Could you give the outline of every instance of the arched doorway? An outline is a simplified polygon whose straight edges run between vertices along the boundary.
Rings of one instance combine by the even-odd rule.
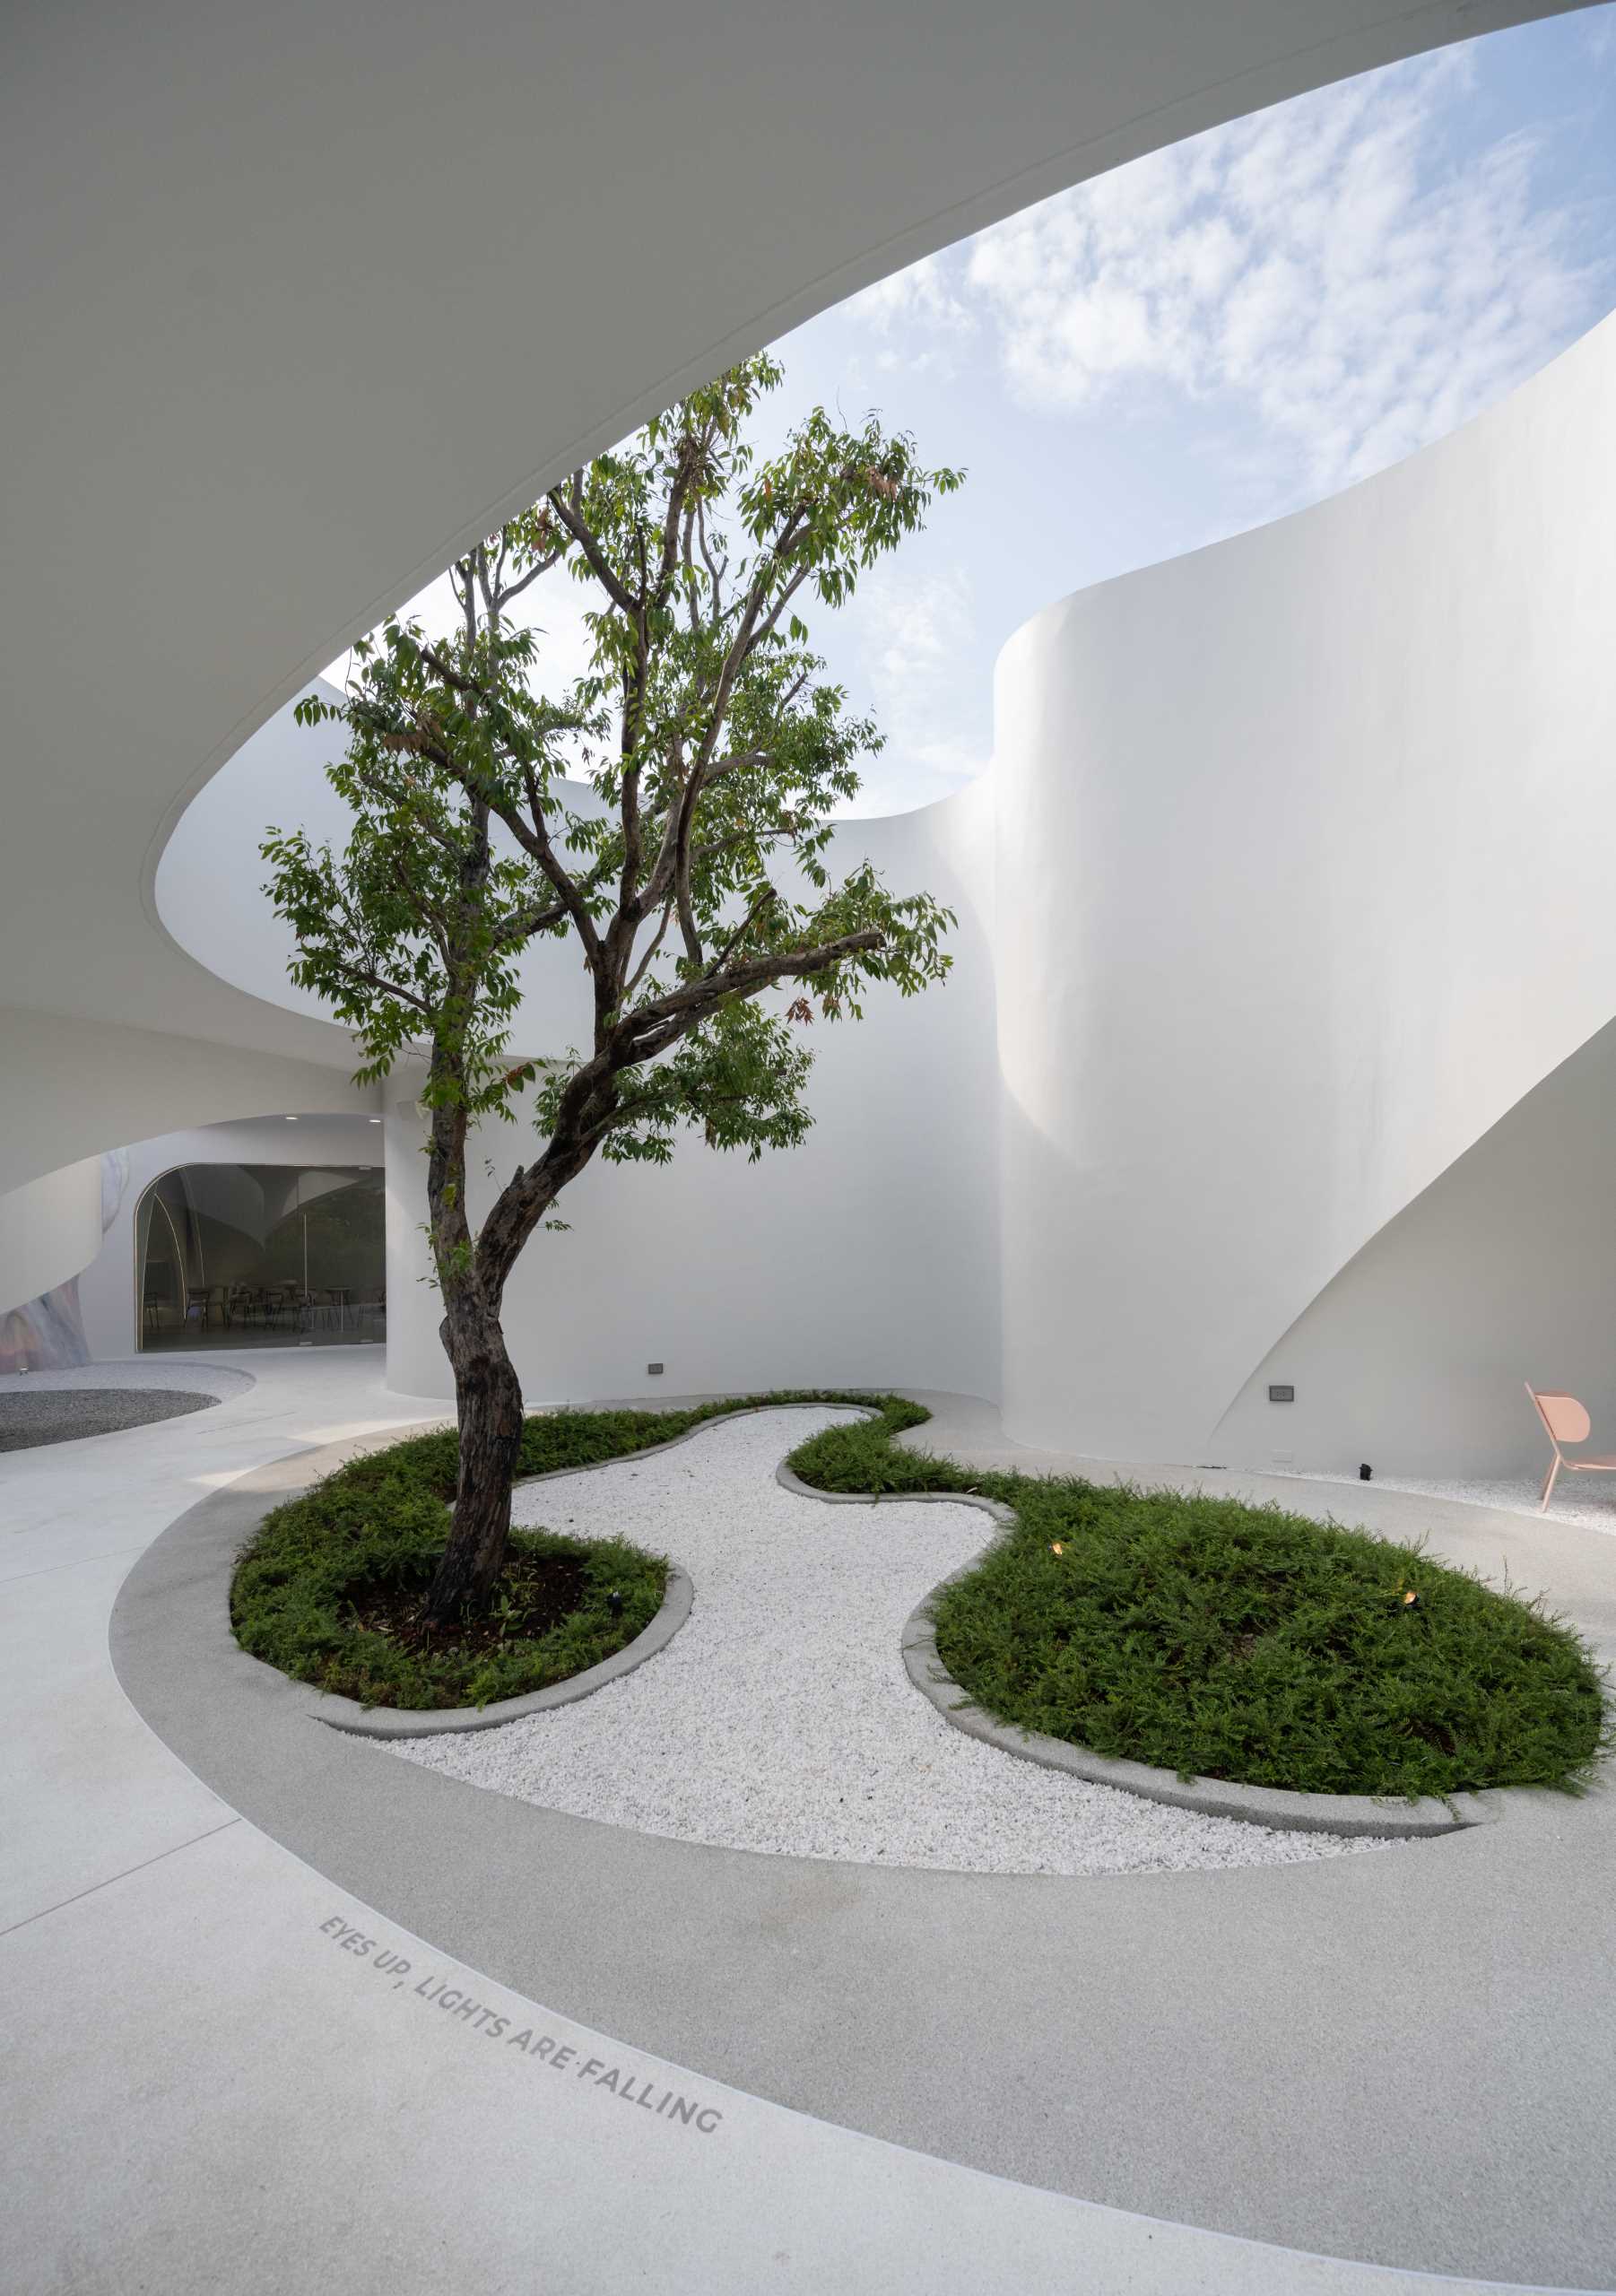
[[[137,1327],[141,1350],[377,1343],[386,1334],[384,1176],[378,1168],[220,1163],[177,1166],[151,1181],[139,1202],[134,1226]]]

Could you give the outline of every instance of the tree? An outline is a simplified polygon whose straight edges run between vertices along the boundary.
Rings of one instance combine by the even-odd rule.
[[[853,794],[879,733],[824,676],[800,611],[812,597],[836,608],[961,474],[919,466],[912,439],[870,419],[847,430],[817,409],[767,458],[748,445],[744,427],[782,370],[760,355],[692,394],[467,552],[451,570],[459,627],[441,642],[397,617],[358,647],[344,700],[303,699],[298,720],[345,726],[346,752],[327,772],[353,818],[340,856],[299,831],[266,834],[267,891],[297,939],[290,971],[356,1033],[369,1082],[416,1048],[427,1056],[429,1230],[456,1397],[461,1467],[448,1542],[428,1597],[428,1617],[443,1622],[485,1600],[504,1562],[524,1407],[500,1323],[504,1286],[521,1249],[591,1159],[668,1161],[677,1126],[697,1125],[715,1149],[790,1147],[807,1132],[805,1023],[859,1015],[869,983],[912,995],[946,974],[949,913],[925,894],[895,898],[865,864],[833,883],[825,863],[832,805]],[[574,941],[593,988],[590,1042],[555,1063],[512,1060],[520,957],[544,937]],[[588,588],[589,672],[558,700],[539,690],[534,635],[510,618],[516,598],[557,565]],[[465,1199],[468,1136],[487,1119],[511,1119],[530,1086],[542,1146],[506,1181],[474,1233]],[[789,983],[798,990],[786,1010],[759,1000]]]

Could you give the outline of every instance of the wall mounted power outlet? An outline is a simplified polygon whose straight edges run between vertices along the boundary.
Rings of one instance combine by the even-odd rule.
[[[647,1363],[646,1368],[647,1376],[660,1376],[664,1374],[665,1369],[664,1363],[660,1361]]]

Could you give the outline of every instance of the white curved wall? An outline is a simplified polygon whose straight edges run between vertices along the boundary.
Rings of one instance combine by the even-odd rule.
[[[338,1114],[367,1111],[378,1106],[373,1091],[359,1091],[349,1081],[359,1059],[345,1034],[325,1022],[317,1025],[330,1042],[334,1065],[66,1014],[0,1006],[0,1076],[4,1079],[4,1124],[0,1128],[0,1187],[13,1187],[99,1152],[181,1126],[296,1110]]]
[[[1522,1378],[1616,1392],[1612,1184],[1616,1156],[1616,910],[1608,892],[1616,833],[1616,459],[1604,414],[1616,386],[1613,320],[1497,411],[1394,472],[1278,526],[1062,602],[1017,633],[998,665],[998,757],[991,781],[928,811],[838,832],[839,862],[869,851],[896,885],[927,885],[963,911],[951,986],[909,1007],[876,999],[864,1026],[824,1032],[811,1093],[819,1124],[804,1150],[748,1168],[684,1144],[671,1168],[593,1169],[561,1205],[571,1231],[534,1239],[507,1300],[511,1349],[533,1399],[648,1392],[646,1363],[665,1362],[665,1390],[888,1380],[1000,1394],[1011,1433],[1033,1444],[1110,1457],[1353,1467],[1364,1457],[1388,1471],[1512,1473],[1534,1453]],[[420,1125],[389,1093],[390,1380],[413,1392],[447,1392],[421,1236]],[[504,1131],[486,1144],[500,1168],[526,1150]],[[1295,1406],[1266,1405],[1268,1378],[1296,1384]]]
[[[1029,622],[1004,648],[997,671],[998,1035],[1003,1087],[1003,1413],[1019,1439],[1112,1457],[1200,1459],[1246,1379],[1347,1260],[1616,1011],[1616,322],[1608,321],[1500,407],[1397,468],[1290,520],[1067,599]]]
[[[176,823],[156,866],[152,897],[158,917],[174,943],[216,978],[259,1000],[321,1020],[329,1017],[317,997],[291,982],[286,968],[295,951],[293,936],[261,890],[267,873],[258,848],[271,828],[306,830],[315,844],[344,842],[352,818],[326,779],[326,766],[343,752],[341,726],[300,726],[288,707],[254,734],[197,794]],[[329,701],[341,699],[326,681],[316,678],[307,687]]]
[[[591,1174],[576,1196],[599,1230],[542,1240],[528,1265],[572,1271],[567,1360],[544,1296],[518,1303],[534,1378],[570,1392],[632,1380],[640,1343],[589,1322],[617,1270],[647,1271],[639,1286],[672,1378],[714,1382],[789,1355],[770,1250],[795,1280],[804,1359],[853,1329],[871,1362],[993,1390],[992,1307],[1002,1168],[1003,1393],[1013,1432],[1082,1450],[1197,1457],[1269,1352],[1370,1239],[1616,1010],[1616,941],[1603,889],[1612,703],[1610,325],[1499,410],[1384,478],[1282,526],[1064,602],[1020,632],[1002,659],[995,827],[981,805],[914,829],[871,825],[921,882],[986,881],[991,857],[960,848],[964,821],[997,850],[1003,928],[970,961],[977,986],[828,1041],[811,1148],[739,1174],[690,1150],[671,1173]],[[509,198],[510,239],[465,244],[451,135],[427,176],[397,170],[417,61],[400,41],[341,138],[308,130],[289,168],[285,108],[329,100],[282,28],[245,59],[222,18],[181,8],[191,81],[156,68],[164,43],[108,15],[104,38],[61,51],[37,28],[8,89],[22,113],[0,149],[26,173],[14,404],[27,427],[13,563],[107,567],[90,654],[31,574],[3,628],[21,652],[0,909],[7,996],[0,1187],[160,1127],[271,1108],[348,1107],[349,1047],[290,997],[267,945],[227,985],[172,944],[138,898],[166,816],[352,632],[443,563],[457,541],[701,371],[971,223],[1255,101],[1544,7],[1278,0],[1054,8],[1037,1],[1014,20],[958,10],[918,54],[902,10],[817,20],[706,11],[677,164],[700,171],[752,74],[800,98],[746,239],[671,265],[656,232],[684,210],[670,182],[576,234],[534,234]],[[549,41],[547,92],[577,131],[670,99],[668,69],[586,11],[563,29],[496,7],[450,60],[456,118],[534,100],[508,59]],[[452,251],[464,306],[515,313],[476,425],[443,427],[439,345],[397,359],[387,328],[409,308],[387,266]],[[578,324],[544,349],[539,398],[520,329],[552,302],[560,264]],[[510,138],[494,154],[542,213],[535,167],[562,166],[567,140]],[[204,845],[176,917],[230,905]],[[702,1325],[687,1304],[712,1266],[747,1270]],[[193,225],[183,247],[149,227],[172,190]],[[227,585],[216,578],[218,532],[252,535]],[[113,327],[120,359],[78,358],[75,347]],[[132,392],[143,410],[142,453],[123,448]],[[435,51],[427,91],[451,101]],[[229,166],[207,133],[230,121]],[[378,253],[368,214],[395,222]]]
[[[1299,1465],[1352,1475],[1365,1461],[1378,1474],[1516,1477],[1544,1466],[1548,1448],[1523,1383],[1577,1394],[1594,1414],[1593,1448],[1610,1456],[1616,1442],[1616,1021],[1552,1074],[1368,1243],[1323,1291],[1256,1369],[1211,1439],[1208,1458],[1240,1466]],[[1270,1404],[1269,1383],[1293,1387],[1293,1403]]]
[[[323,1023],[251,1000],[189,961],[161,933],[148,895],[164,836],[189,796],[342,647],[445,567],[458,547],[679,393],[863,285],[1050,192],[1241,112],[1442,42],[1560,11],[1551,0],[1013,0],[987,11],[972,0],[665,1],[536,9],[526,0],[464,0],[447,38],[440,12],[404,0],[241,11],[171,0],[138,10],[85,1],[10,11],[0,117],[6,550],[0,559],[0,687],[6,692],[4,840],[0,840],[0,984],[33,1021],[1,1028],[0,1187],[27,1179],[121,1138],[301,1100],[279,1085],[255,1102],[237,1091],[226,1048],[343,1068],[346,1048]],[[152,1028],[143,1069],[100,1066],[100,1110],[86,1123],[82,1079],[109,1032]],[[456,325],[421,326],[421,279],[450,282]],[[459,420],[467,343],[480,346],[474,420]],[[691,233],[691,214],[722,216],[723,229]]]

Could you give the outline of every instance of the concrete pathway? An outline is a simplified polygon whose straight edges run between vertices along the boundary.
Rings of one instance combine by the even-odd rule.
[[[799,1899],[779,1952],[802,1956],[801,1876],[864,1872],[696,1848],[566,1819],[566,1857],[507,1873],[493,1835],[471,1874],[440,1867],[440,1813],[548,1814],[437,1779],[302,1721],[310,1763],[340,1757],[421,1792],[391,1849],[426,1885],[418,1926],[348,1887],[270,1838],[150,1731],[120,1692],[107,1654],[108,1613],[129,1566],[177,1517],[204,1521],[246,1476],[274,1486],[297,1478],[267,1464],[422,1417],[425,1406],[384,1394],[376,1353],[251,1358],[256,1387],[192,1418],[0,1460],[0,1711],[7,1729],[0,1960],[6,2139],[0,2222],[7,2292],[508,2291],[896,2291],[1412,2292],[1429,2281],[1188,2228],[958,2165],[961,2104],[994,2107],[1027,2136],[1023,2066],[1041,2094],[1049,2070],[1033,1981],[989,2058],[970,2045],[968,1999],[903,1997],[879,2028],[852,2020],[816,1947],[811,1982],[760,2000],[755,1952],[741,1991],[725,1988],[725,1953],[664,1919],[654,1859],[723,1860],[767,1874],[775,1904]],[[1570,1897],[1554,1870],[1556,1840],[1586,1847],[1590,1803],[1514,1846],[1536,1859],[1543,1926],[1476,1986],[1474,2080],[1452,2091],[1467,2187],[1429,2194],[1444,2223],[1470,2212],[1499,2253],[1574,2258],[1560,2285],[1609,2286],[1597,2256],[1612,2226],[1610,2180],[1516,2111],[1508,2086],[1488,2098],[1490,2010],[1525,1969],[1542,2043],[1518,2083],[1534,2113],[1546,2067],[1581,2109],[1599,2109],[1588,2070],[1606,2058],[1610,1999],[1555,1990],[1565,1925],[1591,1916],[1584,1865],[1573,1863]],[[644,2013],[602,2031],[538,2005],[549,1989],[505,1982],[491,1952],[456,1955],[461,1887],[495,1901],[514,1883],[539,1935],[572,1925],[581,1875],[593,1909],[596,1962],[617,1961]],[[1277,1872],[1068,1882],[979,1875],[879,1874],[879,1883],[951,1891],[943,1923],[917,1893],[906,1905],[913,1946],[968,1935],[974,1890],[1040,1892],[1053,1933],[1087,1926],[1116,1891],[1172,1892],[1187,1960],[1201,1959],[1212,1887],[1309,1884],[1369,1869],[1410,1871],[1423,1851]],[[725,2083],[696,2060],[841,2057],[848,2096],[904,2083],[916,2049],[951,2067],[916,2146],[839,2126],[833,2092],[817,2118]],[[1264,2087],[1276,2139],[1300,2172],[1329,2184],[1336,2170],[1263,2044],[1239,2052],[1216,2018],[1177,2031],[1186,2087],[1205,2098],[1203,2155],[1219,2152],[1217,2074],[1237,2119]],[[1248,1960],[1282,1949],[1294,1983],[1316,1902],[1281,1923],[1274,1903],[1244,1938]],[[1204,2218],[1205,2159],[1168,2144],[1148,2164],[1156,2187]],[[1099,2125],[1108,2115],[1105,2005],[1091,1996],[1100,2048],[1066,2069]],[[1418,2219],[1433,2164],[1415,2157],[1386,2203],[1399,2226]],[[1316,2037],[1320,2067],[1351,2088],[1365,2066],[1337,2029]],[[688,1996],[698,1996],[713,2050],[656,2053],[654,2034],[690,2031]],[[1518,2203],[1541,2180],[1565,2230],[1555,2242]],[[638,1901],[608,1897],[627,1857],[640,1867]],[[275,1828],[290,1837],[300,1816],[294,1776]],[[1416,2017],[1402,2038],[1417,2078],[1423,2040]],[[1167,1993],[1186,2004],[1185,1970],[1163,1968]],[[166,1552],[202,1565],[203,1545],[178,1538]],[[1434,2169],[1451,2179],[1457,2154],[1438,2145]]]

